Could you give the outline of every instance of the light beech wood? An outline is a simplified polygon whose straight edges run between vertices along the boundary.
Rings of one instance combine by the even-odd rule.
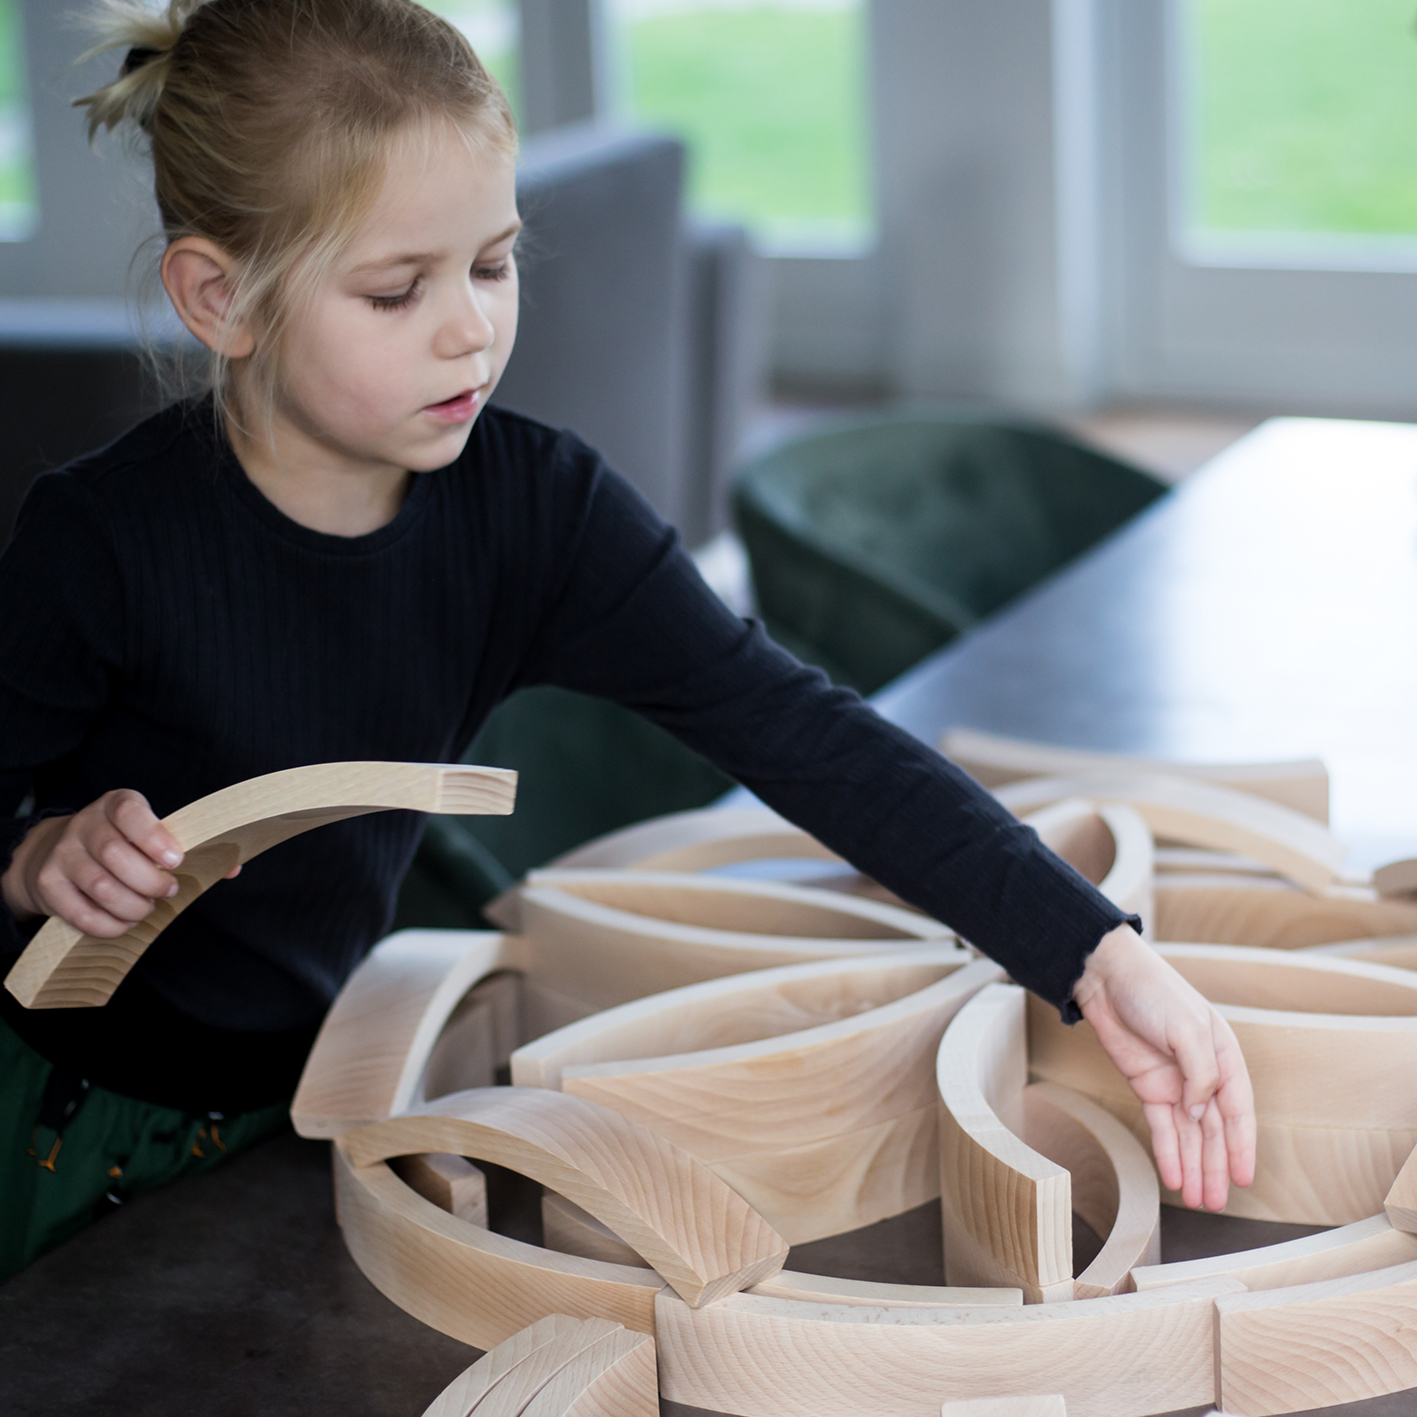
[[[1019,1289],[918,1286],[843,1279],[784,1270],[746,1291],[754,1294],[817,1303],[843,1303],[882,1308],[942,1308],[1017,1307],[1023,1303]],[[567,1253],[624,1264],[644,1264],[634,1251],[597,1220],[560,1196],[548,1192],[542,1199],[543,1231],[547,1246]]]
[[[461,1156],[432,1153],[391,1158],[390,1164],[397,1175],[418,1194],[446,1212],[472,1224],[487,1227],[489,1222],[484,1173]]]
[[[553,1313],[518,1332],[486,1353],[452,1381],[425,1411],[424,1417],[467,1417],[491,1388],[526,1359],[554,1344],[557,1339],[576,1332],[584,1321]],[[624,1331],[619,1325],[609,1324],[609,1331]],[[593,1325],[604,1326],[605,1320],[590,1320]]]
[[[1095,1258],[1074,1280],[1073,1297],[1083,1300],[1132,1290],[1131,1273],[1137,1265],[1156,1265],[1160,1258],[1159,1185],[1148,1153],[1132,1134],[1107,1111],[1080,1094],[1051,1083],[1036,1083],[1024,1089],[1024,1139],[1030,1147],[1070,1172],[1071,1211],[1082,1218],[1104,1243]]]
[[[938,1053],[940,1187],[946,1280],[951,1286],[998,1285],[1022,1288],[1026,1304],[1073,1299],[1070,1173],[1024,1143],[1023,1091],[1027,1074],[1024,992],[1015,985],[991,984],[965,1006],[946,1031]]]
[[[1189,764],[1071,748],[990,734],[967,728],[953,728],[941,737],[940,750],[989,789],[1034,777],[1074,777],[1160,774],[1203,781],[1272,801],[1326,824],[1329,820],[1329,775],[1321,759],[1225,764]]]
[[[1206,1258],[1136,1267],[1131,1274],[1138,1291],[1223,1275],[1235,1278],[1253,1292],[1357,1274],[1417,1260],[1417,1237],[1395,1228],[1386,1215],[1377,1215],[1361,1221],[1288,1242]]]
[[[1417,1236],[1417,1147],[1403,1164],[1385,1198],[1384,1205],[1385,1215],[1392,1225],[1401,1231]]]
[[[757,1282],[782,1268],[788,1245],[752,1208],[692,1156],[634,1122],[585,1100],[543,1089],[489,1088],[454,1094],[389,1120],[347,1133],[348,1157],[357,1168],[415,1152],[447,1152],[510,1167],[552,1188],[595,1216],[634,1247],[687,1302],[697,1306]]]
[[[1380,897],[1405,896],[1417,892],[1417,859],[1409,858],[1390,862],[1375,869],[1372,874],[1372,885]]]
[[[1336,879],[1348,849],[1312,818],[1265,800],[1199,781],[1161,775],[1098,775],[1093,777],[1028,779],[996,789],[995,797],[1017,815],[1025,816],[1055,802],[1073,797],[1101,803],[1121,802],[1137,810],[1155,837],[1180,844],[1240,853],[1261,863],[1309,891],[1320,892]]]
[[[425,1070],[446,1027],[475,986],[495,971],[516,967],[521,961],[521,941],[494,932],[409,930],[386,937],[358,966],[336,998],[318,1033],[291,1107],[295,1130],[305,1137],[334,1137],[369,1122],[382,1120],[414,1106],[425,1092]],[[503,1043],[499,1030],[506,985],[494,988],[499,1002],[471,1018],[472,1043],[482,1040],[487,1046],[470,1050],[474,1067],[493,1066]],[[445,1053],[442,1071],[446,1077],[456,1060]],[[455,1039],[468,1044],[467,1030],[454,1029]],[[473,999],[474,1009],[487,995]]]
[[[703,877],[605,872],[554,876],[555,887],[544,886],[535,872],[521,896],[529,978],[558,1001],[589,1013],[690,984],[761,968],[885,952],[916,940],[954,944],[955,937],[944,927],[919,914],[836,893],[763,882],[726,881]]]
[[[603,1318],[578,1321],[575,1328],[559,1334],[553,1341],[524,1358],[491,1387],[472,1410],[472,1417],[520,1417],[530,1403],[556,1378],[578,1359],[598,1349],[613,1353],[621,1347],[615,1340],[628,1333],[622,1326]],[[633,1337],[641,1343],[653,1342],[645,1335],[637,1334]]]
[[[515,1083],[555,1087],[602,1104],[650,1128],[704,1161],[793,1244],[859,1228],[929,1201],[937,1195],[933,1060],[944,1027],[974,991],[1003,976],[1002,968],[952,948],[919,946],[909,952],[787,967],[701,984],[625,1005],[526,1046],[512,1060]],[[687,1050],[666,1056],[644,1056],[675,1043]]]
[[[564,1313],[578,1318],[607,1317],[639,1332],[654,1333],[653,1298],[664,1283],[652,1270],[600,1263],[526,1244],[451,1216],[413,1192],[385,1163],[357,1168],[350,1163],[345,1140],[337,1139],[333,1146],[337,1214],[350,1255],[363,1273],[385,1296],[421,1322],[473,1347],[489,1350],[548,1313]]]
[[[1304,953],[1309,953],[1417,971],[1417,936],[1402,936],[1385,939],[1362,939],[1309,947]]]
[[[578,1354],[547,1383],[521,1413],[521,1417],[657,1417],[660,1411],[655,1345],[650,1337],[622,1330]]]
[[[1218,874],[1159,875],[1155,891],[1156,931],[1157,939],[1232,944],[1287,950],[1370,937],[1417,935],[1417,904],[1405,900],[1381,900],[1371,888],[1338,883],[1317,894],[1298,889],[1281,880]]]
[[[237,866],[305,831],[351,817],[394,808],[448,814],[504,815],[512,812],[517,774],[504,769],[407,763],[343,762],[300,767],[251,779],[214,793],[169,815],[162,822],[186,856],[175,872],[179,893],[158,903],[144,920],[116,940],[91,937],[55,916],[40,929],[7,976],[4,986],[27,1008],[94,1007],[104,1005],[138,959],[172,920]]]
[[[1067,1417],[1066,1403],[1060,1395],[1014,1396],[947,1401],[942,1405],[941,1417]]]
[[[1241,1290],[1236,1281],[1221,1278],[1159,1291],[1010,1309],[876,1310],[851,1306],[802,1303],[741,1293],[695,1311],[664,1290],[655,1303],[662,1397],[674,1402],[743,1417],[936,1417],[942,1401],[1047,1389],[1062,1394],[1069,1407],[1094,1417],[1140,1417],[1215,1401],[1215,1299]]]
[[[1258,1124],[1257,1175],[1252,1188],[1232,1188],[1225,1214],[1306,1224],[1345,1225],[1375,1214],[1417,1138],[1417,1097],[1409,1089],[1373,1087],[1374,1076],[1401,1075],[1417,1064],[1417,1019],[1411,974],[1364,963],[1222,946],[1161,945],[1160,953],[1211,998],[1236,1032],[1254,1084]],[[1088,1024],[1067,1029],[1045,1005],[1029,1004],[1029,1058],[1033,1076],[1070,1086],[1108,1109],[1144,1141],[1148,1135],[1136,1097],[1106,1057]],[[1248,998],[1289,1007],[1248,1007]],[[1179,1198],[1163,1192],[1163,1201],[1179,1204]],[[1331,1012],[1304,1012],[1305,1005]]]
[[[1417,1387],[1417,1261],[1358,1275],[1284,1288],[1220,1297],[1216,1302],[1220,1405],[1238,1417],[1261,1417],[1364,1400]]]

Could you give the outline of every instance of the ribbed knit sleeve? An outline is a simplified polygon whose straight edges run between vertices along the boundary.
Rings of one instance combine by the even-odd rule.
[[[556,601],[526,667],[529,678],[613,699],[658,722],[865,873],[950,926],[1072,1019],[1078,1016],[1070,998],[1087,955],[1106,933],[1130,919],[954,764],[881,718],[852,691],[833,686],[819,670],[804,666],[769,640],[758,623],[736,618],[705,585],[675,536],[623,481],[595,467],[586,451],[576,487],[578,516]]]
[[[0,804],[0,870],[7,868],[14,849],[39,814],[18,811],[35,787],[38,771],[77,749],[110,696],[112,678],[121,656],[123,599],[112,543],[80,485],[64,476],[46,476],[35,482],[21,509],[13,539],[0,562]],[[19,940],[9,912],[0,910],[0,925],[12,947]],[[77,810],[84,802],[48,802],[47,813]]]

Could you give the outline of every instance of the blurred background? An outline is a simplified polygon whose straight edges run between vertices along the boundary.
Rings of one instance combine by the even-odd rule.
[[[1410,420],[1417,405],[1417,0],[434,0],[433,7],[462,29],[511,97],[524,138],[518,187],[527,222],[522,333],[497,401],[581,432],[678,525],[714,588],[741,610],[757,605],[784,642],[866,692],[1028,586],[1270,415],[1285,413]],[[0,0],[0,539],[33,475],[113,436],[155,401],[138,350],[177,338],[145,274],[154,258],[152,196],[141,158],[113,140],[90,152],[70,100],[112,78],[118,55],[74,65],[85,38],[60,0]],[[964,495],[1007,503],[1014,521],[988,524],[1007,564],[986,595],[923,575],[900,578],[902,521],[945,517]],[[557,847],[652,811],[709,800],[724,780],[665,753],[638,776],[657,787],[567,825]],[[890,655],[866,663],[830,637],[849,583],[852,609],[871,597],[912,622]],[[1017,529],[1047,476],[1076,504],[1096,490],[1096,514],[1021,565]],[[540,838],[492,844],[511,875],[551,853]],[[581,707],[571,717],[597,744],[628,730]],[[835,477],[834,529],[814,496],[822,477]],[[521,762],[510,739],[480,744],[485,760]],[[889,639],[879,619],[855,639]]]

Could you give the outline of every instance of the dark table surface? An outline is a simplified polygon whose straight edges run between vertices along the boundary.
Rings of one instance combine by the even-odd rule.
[[[1094,555],[882,692],[882,709],[930,741],[952,723],[1089,747],[1212,759],[1322,754],[1334,770],[1336,825],[1364,864],[1417,850],[1417,750],[1411,742],[1417,685],[1417,428],[1288,420],[1263,426]],[[327,1146],[285,1135],[211,1173],[134,1202],[0,1286],[0,1413],[234,1417],[337,1413],[344,1417],[415,1417],[476,1352],[421,1325],[376,1293],[348,1259],[333,1221]],[[855,1277],[942,1284],[938,1214],[929,1206],[865,1231],[794,1249],[791,1267]],[[1163,1259],[1172,1260],[1278,1242],[1310,1229],[1163,1211]],[[493,1225],[538,1240],[534,1200],[522,1186],[493,1187]],[[1324,1411],[1384,1417],[1417,1414],[1417,1391]],[[665,1417],[694,1417],[693,1410],[664,1403]]]

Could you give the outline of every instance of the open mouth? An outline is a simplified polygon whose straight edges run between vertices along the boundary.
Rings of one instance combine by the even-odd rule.
[[[425,411],[438,418],[454,422],[468,420],[475,414],[481,393],[481,389],[468,389],[446,400],[427,406]]]

